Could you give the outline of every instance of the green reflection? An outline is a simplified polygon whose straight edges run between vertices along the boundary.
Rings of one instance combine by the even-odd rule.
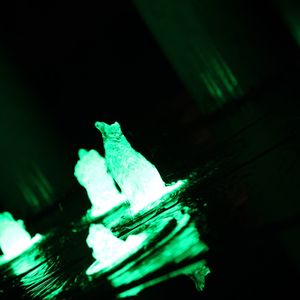
[[[146,282],[133,288],[119,294],[118,297],[121,298],[131,297],[136,296],[143,290],[167,280],[174,278],[181,275],[185,275],[191,277],[195,283],[197,290],[202,291],[204,288],[205,282],[205,278],[210,272],[206,265],[206,262],[203,260],[176,270],[167,274]]]
[[[176,216],[177,224],[176,228],[165,238],[158,242],[148,251],[144,253],[137,259],[113,274],[109,277],[114,287],[119,287],[134,282],[156,271],[169,264],[177,264],[189,259],[193,258],[201,253],[206,252],[208,248],[200,239],[200,237],[194,223],[190,222],[190,216],[187,212],[183,214],[178,212]],[[157,219],[154,221],[158,224],[163,220]],[[157,232],[152,229],[152,236]]]
[[[89,234],[87,238],[87,243],[89,247],[93,249],[93,257],[97,260],[94,264],[87,269],[86,274],[89,275],[111,268],[119,263],[136,251],[140,248],[147,235],[143,233],[136,235],[129,235],[125,241],[121,239],[114,236],[112,232],[101,224],[91,224],[89,230]]]
[[[33,298],[43,299],[46,300],[55,299],[55,296],[62,292],[64,288],[67,284],[68,280],[63,278],[61,274],[60,276],[57,272],[59,261],[55,261],[59,258],[52,259],[46,258],[45,252],[39,249],[38,251],[38,255],[34,256],[26,255],[21,262],[22,263],[18,262],[13,266],[16,272],[19,272],[21,267],[22,268],[29,266],[35,267],[31,271],[24,275],[20,280],[22,285],[25,289],[28,295],[29,295]]]
[[[26,176],[19,174],[17,181],[18,183],[18,187],[24,198],[29,205],[33,211],[38,211],[47,204],[51,204],[53,200],[53,196],[54,192],[52,187],[39,167],[32,163],[27,170]]]
[[[23,255],[18,257],[17,259],[11,261],[9,265],[9,267],[15,276],[19,276],[26,273],[40,265],[46,261],[46,258],[43,251],[38,247],[33,247]]]

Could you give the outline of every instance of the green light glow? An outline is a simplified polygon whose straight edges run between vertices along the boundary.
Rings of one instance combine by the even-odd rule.
[[[102,212],[110,212],[104,215],[100,223],[90,225],[86,243],[93,250],[92,254],[96,261],[85,271],[88,276],[95,274],[99,276],[109,272],[108,278],[113,287],[121,288],[145,278],[146,283],[124,293],[120,296],[138,293],[144,288],[184,273],[194,278],[200,290],[204,285],[204,278],[210,272],[203,261],[189,266],[181,267],[189,264],[190,260],[207,251],[208,247],[200,239],[199,233],[189,213],[190,209],[180,202],[178,191],[182,191],[182,187],[187,184],[188,180],[180,180],[169,185],[165,184],[155,166],[141,154],[132,148],[124,135],[118,122],[109,125],[103,122],[96,122],[95,126],[102,133],[105,153],[105,159],[95,150],[88,151],[81,149],[79,153],[80,160],[76,164],[74,173],[81,185],[85,187],[93,205]],[[155,275],[166,267],[174,266],[173,270],[166,275],[157,275],[156,279],[149,280],[146,276]],[[115,195],[124,197],[120,200],[114,201]],[[114,181],[118,184],[121,194],[116,188]],[[181,266],[179,270],[174,270],[179,263]],[[130,206],[128,210],[128,202]]]
[[[233,73],[219,53],[215,47],[211,43],[208,47],[210,51],[206,51],[204,55],[199,53],[205,67],[200,73],[200,77],[208,90],[211,96],[216,100],[216,104],[221,107],[225,103],[231,98],[236,98],[242,95],[242,91],[238,83],[236,78]]]
[[[39,234],[36,234],[32,239],[30,235],[26,230],[23,220],[15,220],[12,215],[8,212],[4,212],[0,214],[0,246],[2,251],[4,255],[1,258],[1,262],[9,260],[19,255],[29,248],[35,243],[43,237]]]
[[[181,275],[185,275],[191,277],[195,283],[197,290],[203,290],[205,282],[205,277],[211,272],[206,266],[204,261],[200,261],[184,267],[176,270],[167,274],[154,279],[144,283],[126,291],[119,294],[117,298],[123,298],[136,296],[143,290],[167,280],[174,278]]]
[[[86,272],[87,275],[91,275],[100,271],[107,270],[111,268],[119,263],[138,250],[143,242],[147,237],[145,233],[140,234],[136,235],[131,235],[124,241],[114,236],[110,230],[105,227],[101,224],[91,224],[89,230],[89,234],[87,238],[87,243],[89,247],[93,249],[93,256],[96,260],[96,262],[90,266]]]
[[[278,7],[279,11],[290,30],[290,31],[299,47],[300,45],[300,8],[299,1],[295,1],[277,0],[276,4]]]
[[[208,25],[206,13],[207,9],[210,9],[209,0],[207,3],[195,0],[191,1],[173,0],[154,0],[150,1],[144,0],[133,0],[134,4],[143,18],[146,24],[153,34],[161,48],[190,93],[198,103],[200,108],[203,113],[208,113],[221,107],[232,99],[242,95],[242,90],[234,74],[238,71],[233,67],[232,62],[227,61],[224,50],[220,55],[218,50],[222,43],[222,39],[214,34],[214,30]],[[218,9],[215,9],[215,12],[211,11],[212,18],[216,18]],[[234,49],[240,50],[234,46]]]
[[[9,265],[10,269],[11,268],[12,272],[15,276],[19,276],[23,274],[28,273],[32,270],[46,262],[46,256],[45,256],[43,251],[37,246],[38,247],[33,247],[28,251],[25,252],[24,255],[19,256],[18,258],[11,261]]]
[[[116,187],[113,179],[107,171],[105,160],[96,150],[87,151],[81,148],[78,153],[80,158],[76,165],[74,170],[74,174],[78,181],[86,190],[89,198],[92,204],[92,207],[90,211],[91,216],[94,217],[101,215],[105,213],[121,203],[126,199],[124,195],[119,192]]]
[[[50,205],[53,201],[54,191],[51,185],[42,171],[39,167],[34,164],[31,164],[27,171],[26,176],[19,175],[17,180],[19,189],[23,196],[25,201],[29,204],[33,212],[37,212],[41,210],[44,205]]]
[[[22,259],[17,261],[13,263],[12,267],[16,276],[26,271],[30,271],[23,276],[22,276],[20,281],[22,285],[25,289],[28,295],[35,299],[56,299],[55,296],[62,292],[64,288],[68,282],[68,279],[63,278],[57,271],[57,264],[59,264],[57,257],[53,258],[47,258],[44,252],[40,249],[34,249],[33,253],[26,253]]]
[[[185,181],[179,181],[173,185],[166,186],[155,166],[150,162],[141,154],[133,149],[122,132],[121,128],[118,122],[109,125],[103,122],[96,122],[95,126],[98,128],[102,135],[104,144],[106,165],[109,172],[120,187],[122,192],[126,197],[130,203],[132,212],[135,213],[147,208],[156,201],[160,199],[164,195],[176,189],[182,185]]]
[[[45,262],[42,266],[30,272],[21,278],[21,282],[27,291],[29,295],[30,295],[34,298],[42,299],[46,300],[47,299],[55,299],[55,296],[62,292],[64,288],[67,283],[67,280],[60,280],[55,275],[55,271],[51,270],[51,266],[46,263]]]
[[[180,263],[188,259],[195,257],[201,253],[206,252],[208,248],[200,239],[199,234],[194,223],[190,223],[190,217],[188,213],[182,214],[179,211],[176,216],[177,224],[176,228],[166,238],[154,245],[152,249],[144,253],[136,260],[128,264],[124,267],[110,276],[109,278],[114,287],[119,287],[136,281],[158,270],[167,265]],[[152,235],[156,232],[153,230]],[[158,224],[161,220],[157,220]]]
[[[11,269],[13,276],[18,276],[21,284],[25,291],[26,298],[31,299],[44,299],[42,300],[63,299],[57,295],[66,290],[72,280],[69,273],[67,276],[62,272],[60,270],[63,264],[62,259],[59,255],[50,255],[49,251],[44,249],[47,249],[39,243],[36,247],[32,247],[22,255],[11,261],[7,264],[6,269]]]

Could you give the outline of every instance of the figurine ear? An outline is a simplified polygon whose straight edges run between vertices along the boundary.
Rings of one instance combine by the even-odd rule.
[[[120,124],[116,121],[116,123],[115,121],[112,125],[116,128],[121,128]]]
[[[78,155],[81,160],[88,152],[86,149],[81,148],[80,150],[79,148]]]

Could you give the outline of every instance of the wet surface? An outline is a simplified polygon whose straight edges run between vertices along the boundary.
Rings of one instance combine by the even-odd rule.
[[[115,236],[124,239],[129,235],[147,232],[149,237],[138,250],[128,257],[116,264],[90,276],[86,276],[86,271],[94,261],[90,250],[86,244],[86,240],[90,223],[84,220],[79,220],[68,227],[55,230],[47,234],[44,239],[15,259],[2,266],[1,271],[2,280],[1,285],[1,297],[6,298],[15,297],[29,299],[67,299],[80,298],[87,294],[101,290],[103,299],[109,299],[137,287],[139,292],[143,290],[145,282],[150,286],[155,285],[155,278],[161,278],[157,282],[168,280],[168,274],[172,274],[170,278],[186,274],[194,277],[195,282],[200,290],[204,287],[205,275],[210,271],[205,265],[204,254],[208,251],[208,247],[199,239],[199,233],[192,218],[189,214],[190,209],[184,205],[184,201],[179,201],[179,196],[183,197],[184,191],[181,196],[179,191],[163,204],[135,217],[124,217],[128,209],[125,205],[114,212],[110,212],[102,218],[93,220],[93,223],[103,223],[114,232]],[[123,221],[116,224],[116,220],[123,215]],[[175,270],[179,270],[178,275]],[[112,224],[109,220],[113,220]]]
[[[160,141],[157,166],[166,182],[184,178],[189,178],[189,185],[162,205],[133,218],[126,218],[126,205],[93,222],[104,223],[116,236],[125,238],[128,234],[137,233],[151,229],[152,234],[144,248],[107,272],[88,277],[85,272],[95,261],[86,243],[90,221],[81,219],[89,205],[84,195],[76,185],[59,207],[33,221],[30,228],[32,232],[41,232],[46,238],[36,246],[1,268],[0,296],[4,299],[18,298],[22,299],[99,299],[114,299],[119,295],[139,291],[137,299],[163,299],[168,296],[190,299],[248,299],[280,296],[288,298],[295,293],[299,277],[299,257],[298,253],[299,213],[298,193],[299,162],[298,158],[299,142],[297,138],[299,114],[297,100],[300,96],[296,86],[291,83],[274,92],[260,93],[254,101],[248,101],[223,115],[208,125],[217,142],[205,146],[187,143],[183,146],[186,136],[181,135],[172,143]],[[211,273],[207,275],[205,288],[199,293],[189,273],[202,260],[206,261]],[[199,250],[189,238],[194,229],[190,226],[193,222],[209,250]],[[291,95],[283,107],[276,102],[269,106],[261,99],[285,97]],[[190,218],[180,223],[181,217],[188,210]],[[188,248],[179,241],[186,241]],[[144,268],[145,264],[154,268]]]
[[[300,260],[299,255],[299,170],[299,93],[297,80],[298,71],[281,77],[244,101],[227,108],[213,119],[199,122],[192,125],[170,124],[168,137],[163,137],[153,128],[153,139],[157,139],[157,150],[152,160],[161,172],[162,177],[167,183],[186,178],[191,184],[162,205],[133,218],[119,218],[127,208],[123,207],[93,222],[99,222],[110,228],[117,237],[124,238],[129,234],[151,229],[153,233],[143,249],[114,268],[97,276],[88,277],[85,272],[94,262],[92,251],[86,244],[90,222],[81,220],[90,206],[87,198],[78,185],[74,185],[67,195],[52,209],[26,222],[31,232],[44,234],[46,239],[22,255],[1,268],[0,295],[2,299],[99,299],[113,299],[120,295],[136,292],[135,288],[147,287],[139,292],[138,299],[163,299],[167,297],[191,299],[239,299],[276,298],[291,299],[298,290]],[[195,277],[202,280],[199,263],[205,260],[211,272],[207,275],[205,288],[200,292],[196,290]],[[209,249],[205,252],[197,248],[201,243],[188,240],[196,228],[202,240]],[[190,220],[181,219],[188,209]],[[160,256],[171,258],[161,263]],[[141,152],[149,154],[145,145]],[[154,267],[150,269],[144,269],[145,264]],[[138,269],[143,270],[141,274],[133,273]],[[180,240],[190,241],[181,245]],[[197,143],[203,139],[207,143]],[[129,275],[134,279],[128,281]]]
[[[176,27],[165,34],[167,40],[174,38],[175,46],[170,43],[169,57],[154,37],[131,1],[102,2],[100,11],[96,5],[71,2],[17,1],[18,5],[6,1],[7,6],[1,19],[1,110],[1,170],[0,193],[1,211],[9,211],[24,221],[32,236],[39,232],[45,238],[19,257],[0,267],[0,299],[113,299],[137,294],[136,299],[231,299],[294,299],[299,292],[300,271],[300,159],[299,50],[294,29],[290,32],[274,10],[276,1],[186,1],[197,5],[199,13],[181,19],[198,30],[185,30],[179,16],[185,10],[173,10]],[[81,219],[92,206],[86,194],[73,175],[78,149],[84,147],[101,151],[101,138],[93,126],[96,120],[109,122],[120,121],[131,143],[156,166],[166,183],[188,178],[189,185],[162,204],[134,217],[128,217],[126,205],[97,220]],[[86,242],[91,222],[106,225],[118,238],[125,239],[130,235],[145,232],[149,235],[140,249],[112,267],[89,277],[85,271],[96,262]],[[201,113],[211,107],[214,94],[207,81],[222,88],[226,95],[219,97],[220,109],[206,116]],[[219,76],[228,69],[237,79],[237,90],[223,84],[231,78]],[[166,13],[172,15],[172,1],[166,1]],[[239,99],[224,102],[227,93]],[[192,98],[186,89],[188,85],[197,95]],[[179,73],[186,76],[186,83],[179,79]],[[178,57],[178,69],[174,73],[176,62],[174,55]],[[211,36],[206,44],[206,28]],[[158,36],[163,32],[157,22]],[[286,16],[287,24],[291,25],[291,17]],[[297,15],[296,7],[291,13]]]

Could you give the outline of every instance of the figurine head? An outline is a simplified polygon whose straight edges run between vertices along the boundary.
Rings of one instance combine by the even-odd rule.
[[[114,122],[114,123],[110,125],[105,123],[106,122],[96,122],[95,125],[96,128],[101,132],[103,139],[119,139],[123,134],[119,123],[118,122]]]

